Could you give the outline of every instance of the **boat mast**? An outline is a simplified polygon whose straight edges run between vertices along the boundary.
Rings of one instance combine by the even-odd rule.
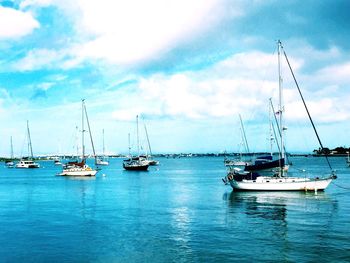
[[[86,120],[88,127],[89,134],[92,147],[93,151],[93,153],[95,160],[95,164],[97,161],[96,154],[93,141],[92,136],[91,130],[90,126],[87,112],[86,107],[84,102],[84,109]]]
[[[280,155],[280,159],[284,158],[284,137],[283,130],[284,132],[283,125],[283,109],[284,111],[283,102],[283,91],[282,82],[283,82],[281,74],[281,60],[280,62],[281,49],[282,45],[280,40],[278,40],[278,66],[279,86],[279,107],[278,111],[279,119],[280,139],[281,150]],[[283,177],[283,169],[281,169],[281,173]]]
[[[102,135],[103,144],[103,158],[105,155],[105,149],[104,136],[104,129],[103,128],[102,133],[103,137]]]
[[[12,136],[10,137],[11,151],[11,159],[15,158],[14,157],[13,148]]]
[[[130,133],[128,133],[128,144],[129,156],[131,159],[131,152],[130,139]]]
[[[79,142],[78,138],[79,132],[78,126],[76,126],[75,138],[75,142],[76,146],[75,144],[76,150],[76,157],[78,160],[79,154]],[[74,147],[73,148],[74,150]]]
[[[269,137],[270,145],[270,155],[273,156],[273,143],[274,139],[273,135],[272,118],[272,110],[269,104],[269,133],[270,139]]]
[[[84,131],[85,133],[84,126],[84,103],[85,99],[82,99],[82,160],[85,160],[85,153],[84,138]]]
[[[28,148],[30,151],[31,157],[33,160],[33,155],[32,146],[29,127],[29,122],[27,119],[27,125],[28,141]]]
[[[148,144],[148,147],[150,152],[150,156],[152,156],[151,146],[150,143],[147,130],[146,126],[144,123],[144,127],[147,140]]]
[[[140,151],[139,138],[139,134],[138,119],[138,115],[136,115],[136,119],[137,129],[137,144],[138,156],[140,156]]]
[[[244,127],[242,119],[240,113],[239,115],[240,123],[243,137],[245,145],[245,147],[248,155],[249,153],[250,155],[250,152],[246,136]]]

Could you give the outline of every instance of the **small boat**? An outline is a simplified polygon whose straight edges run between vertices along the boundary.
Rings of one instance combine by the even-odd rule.
[[[14,168],[15,167],[15,163],[11,160],[6,160],[5,162],[5,166],[8,168]]]
[[[54,165],[57,166],[61,166],[62,164],[62,162],[60,160],[56,159],[54,161]]]
[[[138,153],[137,156],[131,157],[130,137],[130,134],[128,134],[129,152],[129,158],[123,161],[123,167],[125,170],[134,171],[144,171],[148,170],[149,164],[148,160],[147,159],[140,156],[140,149],[139,138],[138,119],[138,115],[136,116],[137,136],[137,149]]]
[[[337,178],[326,155],[326,159],[331,172],[329,175],[323,177],[317,176],[313,178],[308,178],[304,176],[288,176],[288,171],[284,169],[279,169],[273,172],[269,175],[262,175],[259,169],[246,171],[242,171],[238,169],[231,169],[223,180],[225,184],[230,184],[234,190],[253,191],[312,191],[325,190],[332,181]],[[282,124],[282,119],[284,111],[284,107],[282,104],[283,99],[282,98],[281,71],[280,56],[282,51],[292,75],[300,96],[302,100],[315,133],[322,150],[324,148],[322,144],[305,102],[286,54],[280,41],[278,41],[278,62],[279,84],[279,108],[277,114],[279,117],[279,128],[280,141],[279,143],[281,151],[279,155],[284,157],[284,131],[285,129]],[[280,160],[280,168],[284,167],[284,161],[283,157]]]
[[[27,120],[27,134],[28,144],[28,148],[30,152],[30,157],[24,157],[14,166],[17,168],[40,168],[40,164],[33,161],[34,157],[33,158],[33,153],[31,139],[29,127],[29,123]]]
[[[127,159],[123,161],[123,167],[125,170],[136,171],[144,171],[148,170],[149,164],[149,163],[147,160],[140,157],[134,157]]]
[[[39,164],[34,162],[35,161],[28,159],[30,158],[23,158],[16,164],[16,168],[40,168],[40,165]]]
[[[97,157],[96,160],[96,165],[106,166],[109,165],[109,161],[105,158],[105,150],[104,135],[104,129],[102,130],[103,136],[102,135],[103,141],[103,151],[102,156]]]
[[[62,171],[59,175],[64,176],[74,176],[79,177],[94,176],[96,175],[98,171],[94,169],[93,169],[86,164],[85,148],[84,141],[84,132],[86,132],[84,129],[84,116],[85,116],[87,123],[93,150],[95,152],[89,123],[85,104],[85,100],[83,98],[82,103],[82,152],[81,161],[79,162],[77,161],[69,162],[63,166],[63,170]],[[96,156],[95,154],[93,155]]]

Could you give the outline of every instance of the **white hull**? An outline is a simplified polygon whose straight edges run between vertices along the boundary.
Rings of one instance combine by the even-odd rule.
[[[40,168],[40,164],[36,163],[32,161],[19,161],[21,162],[17,163],[15,167],[18,168]]]
[[[92,169],[89,167],[83,167],[85,168],[77,167],[72,167],[74,168],[63,169],[62,173],[61,173],[58,175],[65,176],[78,176],[76,177],[85,176],[95,176],[97,173],[97,171]]]
[[[322,190],[326,189],[333,179],[333,177],[324,178],[320,179],[313,178],[285,177],[273,177],[261,176],[256,178],[256,180],[248,180],[244,179],[240,181],[233,180],[229,181],[231,186],[233,189],[249,191],[313,191]]]

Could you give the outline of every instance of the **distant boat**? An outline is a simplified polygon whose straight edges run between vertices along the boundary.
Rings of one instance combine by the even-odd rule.
[[[105,166],[109,165],[109,161],[106,159],[105,152],[104,134],[104,129],[102,130],[103,146],[103,151],[102,156],[97,157],[96,160],[96,165],[100,165]]]
[[[61,166],[62,164],[62,163],[59,159],[55,159],[54,161],[54,165],[57,166]]]
[[[65,176],[75,176],[77,177],[94,176],[97,174],[97,170],[90,168],[86,163],[85,149],[84,140],[84,132],[87,132],[84,128],[84,118],[85,116],[88,127],[90,138],[94,153],[94,156],[96,156],[95,153],[90,127],[88,119],[87,112],[85,104],[85,100],[83,98],[82,103],[82,152],[81,161],[79,162],[77,161],[69,162],[63,166],[63,171],[58,175]]]
[[[244,171],[230,170],[226,177],[223,180],[225,184],[230,184],[233,189],[238,190],[267,191],[306,191],[310,190],[314,191],[326,189],[333,179],[337,178],[326,155],[326,159],[331,172],[329,176],[322,177],[308,178],[303,175],[299,177],[293,176],[288,176],[287,171],[280,169],[277,171],[272,173],[268,176],[259,174],[259,171]],[[282,104],[283,100],[282,95],[280,55],[282,50],[287,63],[291,72],[296,85],[304,105],[311,123],[313,127],[322,150],[323,146],[316,130],[301,92],[291,67],[289,61],[280,41],[278,41],[278,62],[279,84],[279,108],[277,113],[279,118],[280,141],[281,151],[280,156],[284,156],[284,129],[282,124],[284,108]],[[280,166],[282,168],[282,161]]]
[[[27,120],[27,133],[28,145],[28,149],[30,153],[30,156],[28,157],[22,157],[22,159],[17,163],[15,167],[18,168],[39,168],[40,166],[39,164],[34,162],[33,159],[34,159],[33,154],[31,139],[29,127],[29,123]]]
[[[140,156],[140,152],[139,135],[138,119],[138,115],[136,116],[137,136],[137,156],[132,157],[131,155],[130,146],[130,134],[128,135],[129,147],[129,158],[124,160],[123,163],[123,167],[125,170],[138,171],[145,171],[148,169],[149,165],[148,160]]]
[[[231,168],[243,169],[247,166],[252,164],[252,161],[250,160],[245,160],[243,159],[243,155],[240,147],[240,153],[239,158],[233,159],[229,159],[225,157],[224,162],[225,166],[227,166]],[[239,114],[240,125],[241,137],[241,141],[240,145],[241,147],[243,145],[245,149],[247,155],[250,155],[249,147],[242,119],[241,115]]]
[[[13,168],[15,167],[14,158],[13,150],[12,135],[10,138],[11,154],[10,159],[6,160],[5,162],[5,166],[8,168]]]

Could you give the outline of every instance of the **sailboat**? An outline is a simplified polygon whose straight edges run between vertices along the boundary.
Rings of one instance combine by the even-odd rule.
[[[81,177],[90,176],[94,176],[97,174],[97,170],[93,169],[86,164],[84,134],[86,131],[84,128],[84,119],[86,118],[87,125],[94,154],[96,157],[95,153],[94,146],[91,133],[90,126],[88,119],[88,117],[84,99],[82,99],[82,132],[81,130],[82,136],[82,151],[81,160],[80,162],[76,161],[66,163],[63,167],[63,171],[58,175],[65,176],[74,176]]]
[[[97,157],[96,160],[96,165],[101,165],[105,166],[109,165],[109,163],[107,159],[106,161],[105,154],[105,150],[104,135],[104,129],[102,130],[103,146],[103,150],[102,157]]]
[[[241,172],[234,170],[230,170],[226,177],[223,180],[225,184],[230,184],[232,188],[236,190],[269,191],[309,191],[325,190],[332,181],[337,178],[326,155],[327,162],[331,171],[330,175],[323,177],[308,178],[304,176],[300,177],[294,176],[288,176],[288,172],[283,169],[279,169],[277,172],[273,173],[269,176],[259,174],[259,172]],[[280,159],[282,159],[284,155],[284,138],[283,117],[284,107],[282,104],[282,89],[281,66],[281,53],[282,51],[292,75],[300,96],[302,100],[309,118],[321,147],[323,150],[323,146],[311,117],[292,69],[287,56],[280,41],[278,41],[278,58],[279,92],[279,108],[277,113],[279,117],[280,143],[281,148]]]
[[[241,150],[240,153],[239,159],[231,159],[225,158],[224,162],[225,166],[227,166],[233,169],[246,169],[244,168],[248,165],[250,165],[253,163],[249,160],[247,161],[243,160],[243,155]],[[249,147],[242,119],[241,115],[239,114],[240,125],[241,137],[242,140],[241,141],[240,146],[244,146],[246,153],[246,154],[250,155]]]
[[[29,127],[29,123],[27,120],[27,130],[28,148],[29,153],[30,151],[30,156],[28,157],[21,158],[21,160],[17,163],[15,167],[18,168],[39,168],[40,166],[39,164],[34,162],[33,159],[33,153],[31,139]]]
[[[12,136],[10,137],[11,153],[10,159],[6,160],[5,163],[6,167],[9,168],[14,168],[15,166],[13,159],[14,159],[13,149]]]
[[[144,157],[140,156],[140,150],[139,135],[138,116],[137,114],[136,118],[137,134],[137,156],[131,156],[130,145],[130,134],[128,135],[129,147],[129,158],[123,161],[123,167],[125,170],[140,171],[145,171],[148,169],[149,165],[148,161]]]

